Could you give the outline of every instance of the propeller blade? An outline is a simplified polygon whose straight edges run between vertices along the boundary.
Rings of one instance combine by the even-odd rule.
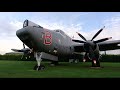
[[[84,38],[86,37],[83,37],[80,33],[76,32],[83,40],[88,41]]]
[[[97,43],[105,41],[111,39],[113,37],[108,37],[110,38],[104,38],[93,42],[96,43]]]
[[[105,26],[99,30],[93,37],[91,40],[92,42],[94,38],[96,38],[105,27]]]
[[[23,42],[23,47],[25,50],[25,44]]]
[[[72,40],[72,41],[80,43],[86,43],[86,42],[79,40]]]

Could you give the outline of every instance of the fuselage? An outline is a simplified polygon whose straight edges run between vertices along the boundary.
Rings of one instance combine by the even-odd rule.
[[[37,52],[44,52],[49,53],[53,55],[60,56],[69,56],[73,55],[74,49],[73,45],[74,46],[75,44],[79,44],[74,42],[73,43],[72,39],[61,30],[50,30],[40,27],[29,26],[25,27],[17,31],[16,34],[21,41],[25,44],[31,49],[32,49]]]

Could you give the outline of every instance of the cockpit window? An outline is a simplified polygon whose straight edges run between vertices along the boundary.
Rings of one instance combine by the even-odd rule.
[[[56,32],[60,32],[60,30],[55,30]]]
[[[28,26],[28,20],[25,20],[23,24],[23,28],[27,26]]]
[[[63,31],[58,29],[59,30],[53,30],[58,33],[59,33],[64,36],[66,36],[64,32]]]
[[[61,30],[53,30],[60,33],[64,35],[64,32]]]
[[[31,26],[40,28],[44,28],[39,25],[27,20],[25,20],[23,24],[23,28],[27,26]]]
[[[66,35],[65,34],[61,29],[60,32],[62,35]]]

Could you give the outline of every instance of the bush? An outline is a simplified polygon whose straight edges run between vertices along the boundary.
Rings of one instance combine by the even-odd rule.
[[[120,62],[120,55],[102,55],[102,57],[100,61],[103,62]]]
[[[21,59],[22,55],[0,55],[0,60],[4,60],[17,61],[35,61],[35,58],[33,57],[28,59],[22,58],[24,59]],[[99,60],[102,62],[120,62],[120,55],[102,55],[101,59]],[[69,59],[65,57],[61,57],[60,59],[59,57],[59,61],[64,62],[68,62],[69,60]],[[78,57],[80,62],[82,62],[83,58],[83,55],[78,55],[80,56],[76,56]],[[47,60],[42,60],[45,61],[49,61]],[[88,60],[87,62],[89,62]]]
[[[25,58],[21,59],[22,55],[0,55],[0,60],[8,60],[12,61],[10,60],[15,61],[27,61],[30,60],[28,61],[34,60],[34,58],[26,59]]]

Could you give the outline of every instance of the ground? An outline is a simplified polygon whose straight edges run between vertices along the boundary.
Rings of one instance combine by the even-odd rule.
[[[36,63],[36,61],[10,61],[0,60],[0,78],[120,78],[120,63],[103,62],[101,62],[101,66],[104,68],[90,68],[91,64],[91,62],[87,62],[83,63],[84,62],[74,63],[64,62],[60,62],[60,65],[58,66],[50,66],[50,62],[43,62],[41,63],[45,65],[45,70],[39,71],[37,71],[33,70],[33,68]]]

